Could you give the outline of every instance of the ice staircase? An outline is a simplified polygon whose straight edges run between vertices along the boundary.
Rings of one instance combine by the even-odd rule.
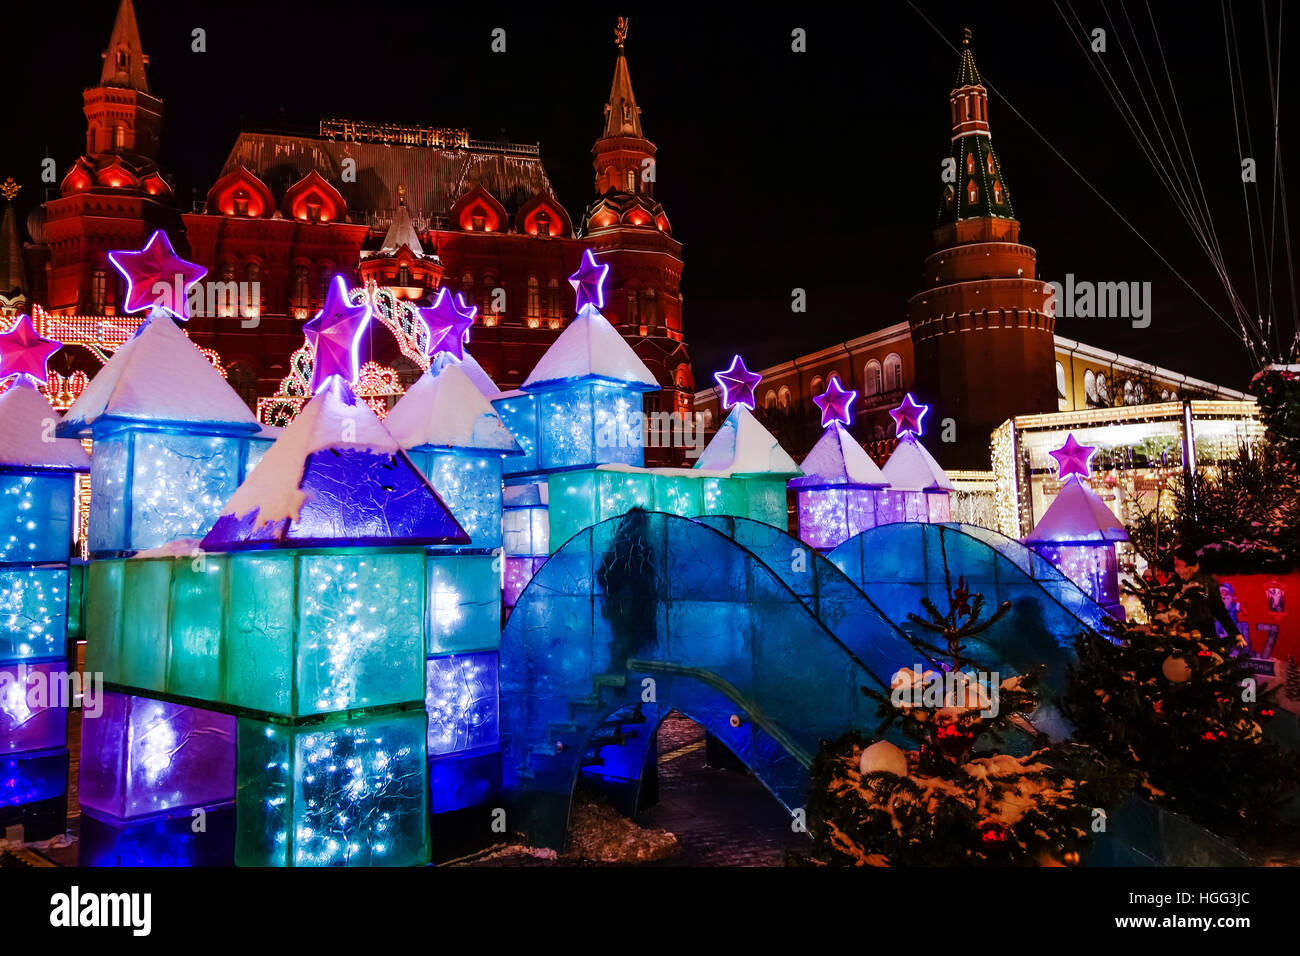
[[[821,739],[876,726],[876,704],[860,692],[863,686],[880,687],[876,673],[765,562],[733,538],[701,522],[668,514],[634,511],[581,531],[550,556],[522,594],[501,636],[500,666],[503,778],[512,828],[524,831],[536,845],[560,846],[566,832],[573,786],[580,772],[636,782],[660,721],[674,708],[700,723],[741,760],[791,812],[802,808],[809,766]],[[869,606],[841,575],[827,574],[845,618],[854,611],[864,615],[852,639],[881,670],[913,656],[899,631],[879,614],[866,615]],[[828,607],[829,593],[819,592],[821,604]]]

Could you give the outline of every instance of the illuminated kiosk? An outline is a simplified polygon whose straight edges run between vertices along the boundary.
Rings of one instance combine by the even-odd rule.
[[[588,469],[607,464],[641,467],[645,464],[642,421],[643,392],[659,390],[657,379],[599,310],[604,306],[604,284],[610,266],[597,264],[590,250],[585,251],[579,270],[568,278],[575,291],[576,315],[539,361],[518,391],[503,394],[492,403],[525,454],[505,461],[506,493],[504,507],[505,603],[508,608],[547,556],[549,540],[546,483],[548,476],[565,470]]]
[[[955,490],[952,481],[920,442],[924,418],[930,407],[917,404],[909,392],[899,407],[890,411],[896,425],[897,445],[881,471],[889,486],[880,499],[884,506],[876,524],[895,522],[945,522],[951,520],[950,493]]]
[[[175,322],[189,316],[184,292],[162,305],[154,302],[154,283],[187,290],[204,276],[205,270],[174,255],[165,233],[157,231],[140,253],[116,252],[108,256],[126,279],[125,312],[149,311],[134,336],[117,349],[69,409],[57,432],[60,436],[93,438],[88,549],[92,557],[120,556],[204,534],[263,448],[252,446],[260,428],[252,412]]]
[[[462,346],[473,312],[443,289],[431,309],[421,311],[430,329],[431,366],[389,412],[384,424],[446,502],[469,538],[469,544],[428,548],[426,701],[431,813],[433,812],[435,845],[460,825],[459,816],[441,816],[486,805],[499,795],[500,773],[497,677],[501,614],[502,460],[524,453],[483,393],[499,392]]]
[[[790,481],[788,486],[796,492],[799,534],[801,539],[818,550],[828,551],[857,534],[878,524],[888,482],[877,465],[847,430],[852,418],[851,407],[857,391],[844,391],[836,377],[832,377],[826,391],[813,399],[821,410],[824,433],[800,465],[803,475]]]
[[[1091,475],[1090,462],[1096,447],[1080,445],[1070,433],[1063,447],[1049,453],[1058,461],[1058,476],[1063,484],[1055,499],[1023,543],[1049,561],[1098,604],[1121,621],[1125,615],[1121,601],[1118,560],[1115,544],[1130,539],[1122,524],[1085,480]]]
[[[46,360],[60,345],[38,335],[25,314],[0,339],[0,379],[8,384],[0,399],[0,589],[0,795],[0,830],[20,826],[25,840],[45,839],[65,831],[68,761],[67,738],[67,700],[55,695],[69,669],[69,567],[76,536],[76,476],[89,470],[90,460],[78,441],[53,438],[59,416],[36,388],[47,381]]]

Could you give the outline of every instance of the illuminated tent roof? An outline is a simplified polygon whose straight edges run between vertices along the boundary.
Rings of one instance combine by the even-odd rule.
[[[469,544],[469,539],[437,494],[372,411],[339,376],[332,376],[289,424],[236,491],[202,544],[204,551],[223,551],[250,548],[433,544]]]
[[[937,462],[917,439],[913,432],[904,432],[899,438],[894,452],[881,470],[882,475],[893,489],[901,491],[953,491],[954,485]]]
[[[38,390],[19,376],[20,380],[8,388],[0,397],[0,466],[27,468],[89,470],[91,461],[79,441],[69,438],[57,438],[52,441],[46,440],[49,433],[47,423],[61,421],[59,414],[52,408]]]
[[[596,378],[651,390],[660,388],[656,378],[637,355],[624,337],[618,333],[605,317],[589,307],[572,321],[543,355],[522,385],[524,389],[585,378]]]
[[[793,488],[823,485],[854,485],[884,487],[888,482],[881,470],[861,446],[848,432],[838,420],[824,431],[822,436],[800,465],[804,475],[790,483]]]
[[[427,446],[502,453],[507,455],[522,454],[522,450],[496,412],[465,371],[453,361],[426,372],[402,397],[385,418],[384,426],[403,448]]]
[[[757,420],[745,405],[736,405],[705,448],[696,462],[694,468],[733,475],[748,474],[762,474],[796,476],[802,473],[799,467],[766,428]]]
[[[1109,543],[1128,540],[1128,534],[1119,520],[1089,485],[1072,475],[1065,482],[1054,501],[1032,531],[1025,539],[1026,543]]]
[[[206,357],[169,316],[156,312],[141,325],[134,337],[120,346],[92,379],[68,411],[59,434],[86,434],[91,424],[101,417],[188,423],[212,423],[245,427],[250,432],[258,427],[253,413]]]

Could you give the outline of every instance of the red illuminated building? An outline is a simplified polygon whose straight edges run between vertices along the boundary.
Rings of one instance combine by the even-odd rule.
[[[443,285],[480,309],[470,342],[474,356],[503,389],[517,388],[572,315],[573,296],[567,280],[587,247],[611,267],[606,313],[664,385],[645,399],[651,410],[690,412],[694,383],[683,335],[680,291],[681,247],[655,194],[654,144],[644,136],[619,29],[617,58],[602,134],[592,147],[596,194],[576,225],[554,193],[537,145],[477,141],[467,131],[323,119],[313,134],[242,131],[201,208],[186,213],[177,209],[167,175],[157,164],[164,102],[148,88],[143,50],[131,0],[121,0],[98,86],[85,91],[86,151],[63,178],[58,194],[29,218],[27,298],[55,316],[91,317],[77,325],[91,330],[116,326],[122,288],[107,259],[108,251],[140,247],[155,229],[165,229],[177,250],[209,269],[208,281],[247,295],[217,292],[216,306],[191,319],[186,329],[198,344],[216,351],[229,380],[251,405],[278,391],[303,340],[302,323],[320,307],[327,278],[338,271],[354,284],[388,286],[398,298],[426,302]],[[366,357],[410,384],[420,371],[390,334],[373,333]],[[94,374],[95,360],[86,355],[85,373]]]

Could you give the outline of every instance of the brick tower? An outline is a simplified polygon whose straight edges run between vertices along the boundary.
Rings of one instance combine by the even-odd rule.
[[[946,467],[989,469],[989,432],[1014,415],[1057,411],[1053,317],[1046,313],[1042,283],[1036,279],[1036,250],[1019,242],[1019,229],[998,155],[992,149],[988,115],[988,97],[970,49],[970,33],[966,30],[957,82],[950,95],[952,124],[951,163],[946,165],[933,251],[926,259],[923,290],[908,300],[908,318],[914,346],[917,396],[935,406],[935,423],[949,417],[957,421],[956,444],[934,443],[934,451]]]
[[[156,162],[163,112],[163,101],[149,92],[146,76],[148,57],[143,53],[132,0],[122,0],[104,58],[99,84],[83,92],[84,113],[87,121],[86,151],[62,177],[59,197],[46,203],[45,239],[50,249],[46,306],[53,312],[114,313],[119,295],[115,271],[109,268],[106,257],[108,250],[139,248],[157,228],[166,229],[174,245],[184,254],[188,249],[180,216],[172,204],[172,187]]]

